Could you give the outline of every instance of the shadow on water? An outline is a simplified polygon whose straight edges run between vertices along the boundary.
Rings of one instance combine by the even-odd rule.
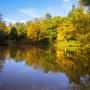
[[[90,49],[70,51],[68,50],[61,50],[55,49],[51,47],[39,46],[32,46],[30,47],[0,47],[0,90],[90,90]]]

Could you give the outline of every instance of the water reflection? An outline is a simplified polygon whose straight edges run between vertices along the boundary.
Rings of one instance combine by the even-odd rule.
[[[34,46],[32,47],[1,47],[0,50],[0,90],[89,90],[90,88],[90,49],[80,50],[71,51],[67,50],[60,50],[54,49],[51,47],[39,47]]]

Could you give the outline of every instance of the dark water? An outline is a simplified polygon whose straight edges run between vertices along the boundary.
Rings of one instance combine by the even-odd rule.
[[[64,50],[58,50],[53,48],[47,47],[38,47],[32,46],[34,47],[0,47],[0,90],[90,90],[90,49],[83,50],[67,51],[69,50],[62,51]]]

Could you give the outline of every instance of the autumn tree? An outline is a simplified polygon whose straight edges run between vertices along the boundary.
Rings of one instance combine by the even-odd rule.
[[[33,22],[34,23],[30,23],[27,27],[27,37],[33,41],[37,41],[39,38],[40,31],[39,27],[37,23]]]
[[[57,29],[58,35],[57,39],[60,43],[60,41],[65,41],[74,39],[73,35],[74,36],[73,32],[76,30],[76,29],[73,24],[69,19],[70,18],[64,18],[63,20],[62,18],[62,23],[61,24]]]
[[[24,23],[17,22],[14,26],[16,27],[17,31],[18,40],[21,40],[25,38],[26,34],[26,27]]]
[[[72,22],[76,28],[76,30],[77,40],[84,44],[82,41],[85,41],[85,36],[86,38],[88,35],[90,32],[89,27],[90,29],[90,13],[88,12],[84,12],[84,8],[78,7],[72,12],[72,13],[70,17],[70,18]],[[89,38],[86,39],[87,40]],[[88,41],[88,43],[89,43],[89,42]]]

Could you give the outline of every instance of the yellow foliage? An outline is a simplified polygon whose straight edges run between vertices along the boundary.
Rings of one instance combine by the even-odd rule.
[[[57,29],[58,35],[57,39],[58,41],[63,40],[65,39],[65,35],[70,33],[76,30],[75,26],[69,21],[65,21],[67,22],[62,23],[60,27],[58,28]]]
[[[33,24],[30,24],[27,28],[27,36],[32,39],[36,39],[37,38],[36,34],[38,34],[36,32],[37,28],[35,24],[31,23]]]

